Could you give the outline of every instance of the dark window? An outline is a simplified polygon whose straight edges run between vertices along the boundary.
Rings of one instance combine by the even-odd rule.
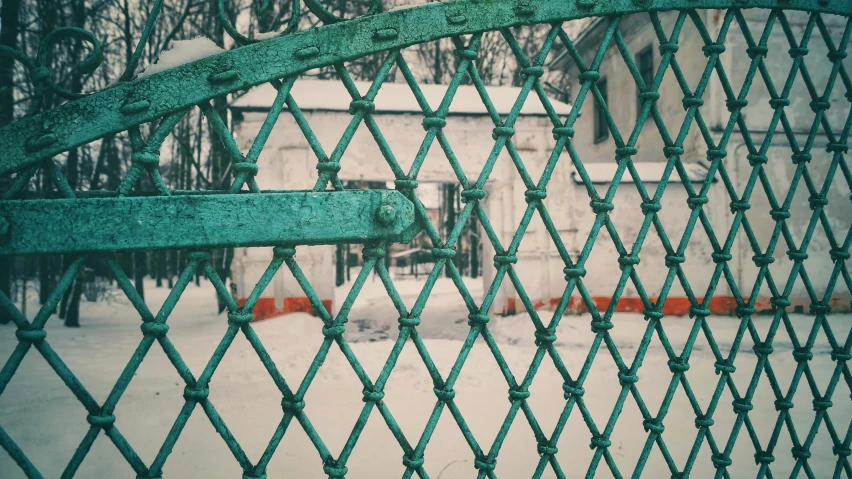
[[[607,139],[609,135],[607,120],[606,119],[607,113],[605,106],[596,101],[595,116],[594,138],[596,143]],[[603,77],[597,81],[597,86],[604,103],[608,103],[607,92],[607,81],[605,77]]]
[[[635,62],[639,71],[640,76],[644,83],[646,89],[650,89],[654,74],[653,69],[653,51],[651,46],[648,46],[637,54],[635,58]],[[640,102],[637,96],[637,118],[642,108],[641,100]],[[641,89],[638,89],[637,94],[641,93]]]

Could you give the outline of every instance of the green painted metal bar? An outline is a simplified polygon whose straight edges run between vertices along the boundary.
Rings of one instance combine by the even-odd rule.
[[[460,0],[425,5],[417,8],[393,11],[304,31],[243,47],[106,90],[21,120],[0,129],[0,174],[17,171],[69,149],[196,104],[213,97],[305,71],[370,54],[450,36],[497,29],[523,24],[546,23],[595,16],[628,14],[654,10],[672,10],[684,8],[783,8],[852,16],[852,3],[847,0],[752,0],[746,3],[736,0],[694,0],[685,5],[684,0],[615,0],[603,2],[540,0],[520,8],[517,0]]]
[[[0,254],[73,253],[173,248],[205,248],[221,246],[251,246],[285,244],[291,245],[353,243],[380,240],[401,241],[405,230],[414,223],[414,206],[401,192],[386,190],[360,191],[263,193],[259,194],[42,200],[15,200],[0,203],[0,238]]]

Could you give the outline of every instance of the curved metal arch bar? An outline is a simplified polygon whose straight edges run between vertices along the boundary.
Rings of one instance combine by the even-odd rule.
[[[587,17],[628,14],[656,10],[739,8],[780,8],[852,16],[852,3],[848,0],[679,0],[537,0],[529,2],[521,0],[458,0],[454,2],[434,3],[333,24],[269,40],[226,52],[100,92],[16,122],[0,129],[0,175],[17,171],[75,147],[153,120],[213,97],[312,69],[378,52],[404,47],[445,37],[526,24],[548,23]]]

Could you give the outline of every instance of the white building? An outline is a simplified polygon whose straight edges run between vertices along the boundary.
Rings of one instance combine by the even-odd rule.
[[[258,160],[259,173],[256,178],[262,190],[289,190],[312,189],[317,178],[317,159],[292,115],[285,111],[279,118]],[[474,182],[479,175],[494,143],[492,132],[494,125],[474,86],[461,85],[453,98],[444,132],[468,179]],[[407,84],[385,83],[376,97],[374,118],[402,168],[408,171],[426,135],[422,126],[424,115]],[[299,79],[290,92],[327,155],[332,153],[352,117],[348,111],[351,98],[340,81]],[[492,224],[506,246],[520,221],[524,206],[524,184],[505,150],[500,156],[487,184],[485,204]],[[521,111],[513,141],[528,168],[540,170],[555,145],[546,111],[535,95],[531,94]],[[376,142],[362,122],[340,161],[342,168],[338,175],[341,180],[393,182],[394,176]],[[275,97],[275,91],[269,84],[254,89],[229,105],[235,118],[234,131],[241,149],[246,151],[257,134]],[[307,299],[286,268],[282,268],[255,308],[255,317],[259,319],[289,312],[311,310]],[[332,246],[299,247],[296,258],[317,293],[329,309],[333,311],[334,250]],[[232,270],[238,299],[245,300],[271,260],[271,250],[267,249],[237,249]],[[417,176],[418,183],[459,183],[441,146],[434,141]],[[512,87],[488,87],[488,94],[497,112],[505,118],[519,95],[521,89]],[[554,260],[538,249],[525,247],[520,254],[520,264],[532,271],[546,271]],[[447,89],[447,85],[421,85],[421,90],[433,109],[438,107]],[[490,265],[494,252],[484,239],[483,280],[490,284],[494,272]],[[525,245],[545,241],[544,229],[531,230],[526,235]],[[556,112],[564,117],[570,110],[570,105],[553,101]],[[496,303],[498,311],[508,304],[511,292],[506,291]],[[370,84],[358,82],[357,86],[363,96]]]
[[[616,169],[614,135],[597,123],[601,118],[590,95],[582,105],[582,118],[575,127],[574,145],[601,195],[606,193]],[[633,131],[640,106],[636,84],[614,40],[604,55],[598,82],[621,136],[626,141]],[[786,252],[799,247],[811,219],[810,192],[802,179],[790,203],[788,225],[796,246],[788,246],[783,236],[778,241],[769,270],[778,289],[783,291],[793,264]],[[661,63],[660,41],[647,14],[624,17],[618,26],[643,78],[652,79]],[[593,249],[584,283],[600,305],[606,305],[619,277],[618,256],[608,232],[603,230]],[[649,118],[643,127],[632,158],[650,196],[654,194],[665,162],[664,143],[654,120]],[[779,121],[763,169],[778,204],[784,203],[797,167],[793,161],[793,151]],[[714,270],[712,243],[699,222],[684,253],[686,275],[695,294],[703,297]],[[627,173],[612,202],[616,208],[610,213],[628,252],[644,219],[640,206],[641,198]],[[766,85],[758,70],[742,111],[751,141],[759,150],[774,114]],[[709,61],[702,48],[705,44],[691,20],[687,19],[679,38],[675,58],[692,93]],[[752,64],[745,37],[735,19],[724,41],[726,49],[719,58],[735,95],[739,94]],[[817,222],[804,265],[818,299],[822,301],[834,267],[830,244],[822,225]],[[849,186],[839,168],[827,193],[824,210],[841,250],[852,221]],[[680,242],[689,213],[686,190],[675,173],[662,198],[660,216],[669,239],[675,247]],[[804,149],[815,118],[810,96],[801,75],[797,75],[784,110],[798,146]],[[641,251],[637,270],[648,294],[656,297],[666,276],[665,250],[652,227]],[[777,92],[782,92],[793,64],[791,47],[778,20],[769,35],[764,63]],[[677,137],[685,116],[684,94],[670,66],[664,75],[656,103],[671,138]],[[714,71],[699,110],[716,146],[721,140],[730,115],[725,90]],[[742,295],[749,298],[759,270],[752,257],[756,255],[742,226],[738,227],[728,263]],[[736,127],[724,148],[727,154],[721,162],[739,199],[750,180],[752,169],[744,136]],[[734,219],[726,186],[718,171],[703,209],[720,245],[727,240]],[[582,249],[594,217],[584,185],[570,181],[565,200],[572,204],[563,220],[573,228],[575,255]],[[761,253],[765,252],[775,226],[768,197],[758,177],[746,215]],[[709,165],[707,145],[694,121],[683,143],[683,159],[697,192]],[[804,60],[818,94],[822,96],[832,71],[828,47],[815,27]],[[818,128],[810,152],[812,159],[805,166],[818,192],[822,188],[834,154],[826,151],[828,139],[823,128]],[[850,97],[838,76],[824,115],[836,135],[840,135],[850,110]],[[587,66],[593,61],[607,29],[608,20],[599,17],[574,42]],[[730,287],[722,278],[709,307],[715,313],[734,313],[735,305]],[[755,42],[761,39],[769,10],[742,10]],[[686,314],[689,304],[677,280],[663,310],[672,314]],[[714,42],[724,21],[724,11],[701,10],[697,11]],[[833,311],[849,310],[850,290],[839,278],[830,299]],[[564,69],[576,80],[578,68],[564,49],[557,50],[552,68]],[[643,310],[633,284],[629,281],[618,310]],[[811,301],[799,277],[789,297],[794,306],[808,310]],[[847,20],[837,17],[823,16],[835,46],[840,40]],[[805,13],[786,12],[797,42],[801,40],[808,17]],[[764,280],[755,305],[758,310],[769,309],[772,295]],[[666,35],[670,34],[678,13],[660,14]],[[852,57],[844,60],[847,70],[852,68]],[[579,92],[579,83],[573,84],[572,92]]]

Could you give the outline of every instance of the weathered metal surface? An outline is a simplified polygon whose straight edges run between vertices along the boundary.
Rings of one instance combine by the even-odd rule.
[[[737,0],[660,0],[649,1],[621,0],[602,2],[551,0],[539,0],[528,4],[514,0],[462,0],[454,2],[442,2],[352,20],[292,34],[236,49],[106,90],[0,128],[0,174],[16,171],[74,147],[188,107],[213,97],[300,72],[373,53],[402,47],[453,35],[490,30],[521,24],[545,23],[584,17],[625,14],[655,9],[752,7],[798,9],[852,16],[852,3],[847,0],[751,0],[746,4]]]
[[[167,248],[206,248],[220,246],[294,245],[348,243],[360,243],[378,240],[399,241],[402,232],[415,222],[413,205],[400,192],[369,190],[365,191],[265,193],[257,194],[114,198],[43,200],[17,200],[0,202],[0,222],[5,222],[6,228],[0,227],[0,254],[75,253],[98,251],[118,251]]]

